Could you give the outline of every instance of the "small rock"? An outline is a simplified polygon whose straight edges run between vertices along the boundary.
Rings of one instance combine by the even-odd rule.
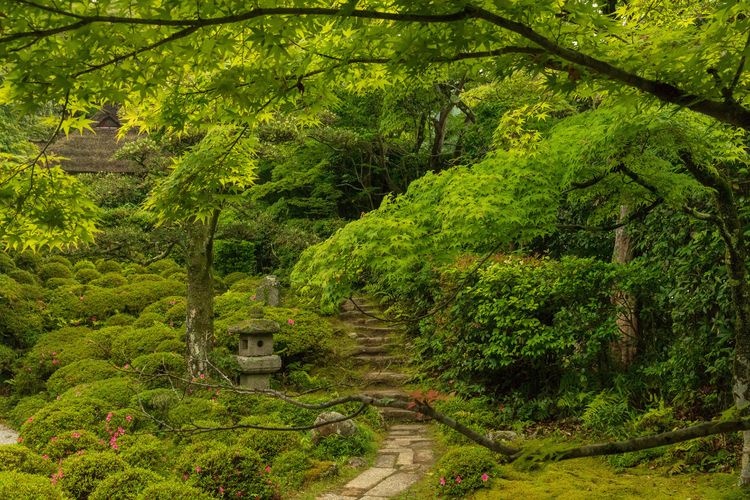
[[[280,283],[277,277],[273,275],[269,275],[264,277],[256,292],[256,299],[272,307],[278,307],[280,303],[279,291],[280,287]]]
[[[347,461],[347,465],[354,468],[361,468],[366,467],[367,463],[364,458],[360,457],[352,457]]]
[[[356,425],[350,420],[343,420],[345,421],[334,422],[327,425],[323,425],[314,429],[312,437],[313,443],[317,443],[321,439],[334,434],[338,434],[347,437],[356,434],[357,430]],[[317,417],[314,423],[316,426],[328,422],[344,418],[343,414],[336,412],[324,412]]]
[[[518,433],[514,431],[504,430],[495,430],[491,431],[487,434],[487,438],[493,441],[503,440],[506,441],[513,441],[519,438]]]

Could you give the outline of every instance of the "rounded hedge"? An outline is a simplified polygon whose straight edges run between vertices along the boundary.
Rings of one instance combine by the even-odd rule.
[[[75,279],[80,283],[85,284],[93,281],[99,279],[101,275],[96,269],[92,268],[82,268],[75,273]]]
[[[87,452],[71,456],[61,462],[62,476],[59,481],[61,486],[75,498],[87,498],[104,479],[126,468],[126,464],[118,455],[111,451]]]
[[[104,288],[117,288],[128,284],[128,280],[118,272],[107,272],[100,277],[92,281],[91,284],[92,285]]]
[[[34,285],[38,283],[36,276],[30,272],[26,270],[21,269],[17,269],[11,271],[6,274],[10,277],[19,283],[31,285]]]
[[[40,449],[44,446],[54,437],[65,432],[72,431],[83,428],[91,430],[103,429],[105,417],[110,408],[109,404],[103,401],[91,398],[82,398],[73,400],[61,400],[52,402],[41,409],[21,426],[21,437],[24,443],[35,449]]]
[[[0,473],[0,498],[4,498],[18,500],[62,500],[64,497],[62,490],[51,483],[49,477],[39,475],[35,475],[18,472],[6,471]]]
[[[58,262],[52,262],[50,263],[44,264],[39,268],[38,275],[42,281],[46,281],[52,278],[73,278],[73,274],[69,266]]]
[[[96,264],[96,268],[100,273],[104,274],[112,272],[119,273],[121,272],[122,268],[121,264],[119,262],[111,260],[99,260]]]
[[[96,359],[84,359],[72,363],[57,370],[47,381],[47,389],[50,394],[54,396],[59,395],[79,384],[101,380],[121,375],[121,372],[114,367],[110,362]]]
[[[152,484],[146,487],[137,498],[137,500],[170,500],[179,499],[202,500],[210,500],[214,497],[205,493],[201,490],[179,481],[171,480]]]
[[[98,436],[91,432],[84,429],[73,430],[75,431],[64,432],[55,436],[42,448],[41,452],[52,460],[56,462],[83,450],[92,451],[105,451],[107,448],[106,442]]]
[[[450,449],[439,461],[436,467],[437,486],[440,494],[452,497],[464,497],[472,492],[484,487],[488,487],[489,480],[497,476],[498,471],[497,458],[490,450],[479,446],[463,446]]]
[[[24,446],[14,444],[9,445],[0,445],[0,471],[13,471],[48,476],[54,472],[56,468],[49,458],[46,459]]]
[[[130,467],[122,471],[112,474],[101,481],[89,497],[89,500],[129,500],[135,497],[151,484],[157,483],[163,480],[161,476],[147,469],[134,467]]]

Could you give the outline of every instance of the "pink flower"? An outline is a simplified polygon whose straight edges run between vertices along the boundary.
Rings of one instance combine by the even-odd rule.
[[[222,487],[224,486],[219,486],[219,490],[218,488],[219,494],[223,495],[225,491],[226,490]]]
[[[187,473],[184,473],[182,477],[183,481],[187,481],[189,477]]]
[[[443,486],[447,483],[446,482],[445,477],[441,477],[439,481],[440,485]]]
[[[205,379],[205,374],[202,373],[199,375],[200,379]]]
[[[26,423],[30,423],[33,422],[33,417],[29,417],[26,421]]]
[[[287,324],[292,325],[296,324],[295,323],[294,319],[291,319],[291,318],[287,320]]]
[[[81,437],[81,434],[77,432],[72,432],[71,435],[72,438],[77,439]]]
[[[54,357],[58,354],[56,353],[58,352],[54,351],[50,354]]]
[[[489,475],[487,473],[483,473],[481,477],[481,479],[483,482],[487,482],[489,478]]]
[[[59,359],[54,358],[52,361],[53,366],[54,365],[58,365],[60,363]]]
[[[123,427],[119,426],[115,434],[120,436],[125,434],[125,431]]]
[[[131,422],[133,418],[131,415],[126,415],[126,417],[125,417],[127,422]]]
[[[111,412],[109,412],[106,417],[106,421],[109,422],[110,422],[113,416],[113,413]]]
[[[197,473],[201,473],[202,472],[202,468],[200,466],[196,466],[195,468],[195,472]]]
[[[459,484],[462,482],[462,479],[460,475],[457,475],[455,479],[455,481],[458,485]]]
[[[256,301],[256,295],[253,295],[251,298],[252,301]]]
[[[42,458],[45,460],[49,460],[49,456],[47,454],[43,454],[45,455],[42,455]]]
[[[268,464],[264,469],[266,473],[270,473],[271,472],[271,468]]]
[[[51,442],[55,442],[59,439],[58,438],[57,436],[53,436],[50,440]]]
[[[18,444],[19,443],[22,443],[23,442],[23,438],[19,436],[17,439]]]
[[[125,364],[123,367],[123,369],[127,370],[128,368],[129,370],[130,366],[129,364]]]

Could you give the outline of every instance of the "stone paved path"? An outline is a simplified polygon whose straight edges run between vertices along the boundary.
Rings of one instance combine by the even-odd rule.
[[[381,414],[389,425],[388,433],[372,467],[364,471],[335,493],[329,493],[319,496],[317,500],[374,500],[391,498],[403,492],[422,477],[434,462],[432,440],[428,434],[428,424],[418,421],[414,413],[406,410],[383,408]],[[403,355],[403,345],[399,341],[398,329],[387,323],[367,315],[382,317],[382,311],[376,303],[365,298],[357,298],[345,304],[339,317],[348,327],[349,335],[356,340],[358,346],[354,357],[365,369],[362,393],[383,398],[399,398],[408,399],[408,395],[402,388],[408,377],[404,372],[406,360]]]
[[[427,424],[399,424],[391,426],[382,447],[378,452],[374,465],[350,481],[338,493],[330,493],[320,496],[317,500],[377,500],[391,498],[401,493],[420,479],[433,463],[432,441],[427,434]]]
[[[16,444],[19,436],[18,432],[0,423],[0,444]]]

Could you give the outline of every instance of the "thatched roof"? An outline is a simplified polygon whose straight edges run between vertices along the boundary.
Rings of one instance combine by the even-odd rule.
[[[94,131],[85,131],[81,134],[74,132],[55,141],[48,149],[50,153],[63,158],[60,163],[61,167],[66,171],[74,173],[107,172],[131,173],[140,171],[141,167],[135,162],[127,160],[114,160],[113,155],[124,144],[137,139],[137,133],[133,132],[118,140],[116,136],[118,132],[118,127],[94,127]]]
[[[121,125],[117,112],[117,107],[112,105],[106,105],[91,117],[93,132],[88,130],[81,133],[74,132],[59,138],[47,149],[49,153],[62,158],[60,165],[66,171],[73,173],[112,172],[125,173],[140,172],[141,168],[137,163],[127,160],[114,160],[113,155],[122,145],[135,140],[137,136],[136,132],[129,133],[118,141],[117,134]]]

